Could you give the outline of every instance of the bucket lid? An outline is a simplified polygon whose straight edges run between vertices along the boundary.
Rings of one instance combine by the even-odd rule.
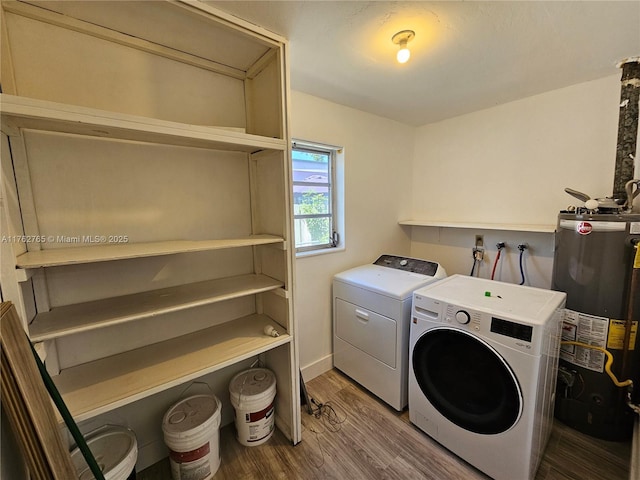
[[[233,377],[230,383],[229,389],[232,400],[236,400],[242,397],[258,397],[275,393],[276,380],[274,374],[271,370],[262,368],[256,368],[242,372]]]
[[[135,435],[132,430],[124,427],[114,426],[107,426],[92,434],[86,438],[86,443],[93,454],[98,465],[107,479],[119,480],[128,477],[135,467],[137,459],[137,443]],[[71,453],[71,458],[80,480],[89,480],[95,478],[86,462],[81,450],[77,446]]]
[[[178,402],[167,411],[163,419],[162,426],[164,433],[173,434],[177,434],[184,433],[208,423],[214,416],[219,417],[221,405],[216,396],[212,395],[194,395]]]

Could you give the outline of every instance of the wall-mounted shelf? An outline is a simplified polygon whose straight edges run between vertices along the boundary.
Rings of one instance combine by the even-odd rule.
[[[512,231],[526,232],[543,233],[554,233],[556,226],[552,225],[511,224],[509,223],[487,223],[465,222],[432,221],[422,220],[402,220],[397,223],[406,226],[431,227],[453,228],[462,229],[478,229],[489,230]]]
[[[50,311],[39,313],[29,327],[31,340],[35,342],[43,341],[127,322],[197,307],[236,298],[278,289],[284,286],[283,283],[264,275],[249,274],[244,275],[175,286],[151,291],[54,308]]]
[[[268,336],[263,333],[264,327],[274,322],[267,316],[257,314],[203,330],[84,364],[64,370],[53,379],[75,421],[79,422],[205,375],[290,342],[292,337],[282,331],[279,337]]]

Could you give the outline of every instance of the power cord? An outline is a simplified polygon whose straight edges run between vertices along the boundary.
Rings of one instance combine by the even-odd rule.
[[[333,407],[330,402],[322,403],[317,403],[315,399],[311,398],[311,403],[316,407],[313,414],[315,418],[322,419],[323,423],[325,427],[329,426],[329,431],[336,432],[340,430],[342,422],[346,421],[346,417],[340,419],[337,413]]]
[[[320,464],[315,464],[312,460],[311,462],[314,467],[321,468],[325,462],[324,451],[319,434],[322,434],[326,432],[337,433],[341,428],[341,424],[346,421],[346,416],[341,419],[330,402],[320,403],[316,402],[314,398],[310,397],[310,401],[313,406],[311,415],[322,422],[323,429],[317,429],[314,427],[310,427],[309,431],[315,435],[321,457],[321,461]]]

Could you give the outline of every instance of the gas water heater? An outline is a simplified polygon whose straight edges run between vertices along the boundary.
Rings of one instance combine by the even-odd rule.
[[[640,296],[633,272],[636,244],[640,239],[640,214],[594,214],[588,213],[560,213],[558,219],[552,288],[567,293],[566,309],[561,340],[578,342],[601,347],[610,352],[613,358],[612,371],[619,380],[632,379],[637,386],[640,375],[640,343],[637,339],[637,330],[640,313]],[[605,370],[607,358],[604,352],[565,343],[561,349],[555,411],[556,417],[573,428],[596,437],[611,440],[622,440],[631,438],[634,412],[627,405],[628,389],[616,386]]]
[[[640,107],[640,56],[622,61],[621,93],[613,195],[602,199],[592,199],[586,194],[570,189],[566,192],[584,202],[584,207],[573,207],[559,214],[556,235],[552,288],[567,293],[566,308],[563,326],[555,410],[556,417],[573,428],[596,437],[611,440],[623,440],[631,437],[634,417],[640,395],[640,343],[637,339],[638,321],[640,317],[640,257],[637,245],[640,240],[640,214],[634,212],[634,199],[640,192],[640,180],[634,178]],[[630,381],[636,390],[631,391]]]

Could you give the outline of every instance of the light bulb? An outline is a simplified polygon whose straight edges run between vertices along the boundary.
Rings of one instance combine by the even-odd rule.
[[[415,36],[415,32],[411,30],[404,30],[395,34],[392,38],[392,42],[397,45],[398,45],[399,49],[396,56],[398,62],[402,64],[406,63],[409,59],[411,55],[410,51],[408,48],[408,42],[412,40]]]
[[[275,328],[271,325],[266,325],[268,326],[265,326],[263,332],[264,330],[265,335],[273,337],[279,337],[279,334]]]
[[[410,51],[405,44],[397,53],[397,61],[400,63],[405,63],[409,60],[410,56]]]

